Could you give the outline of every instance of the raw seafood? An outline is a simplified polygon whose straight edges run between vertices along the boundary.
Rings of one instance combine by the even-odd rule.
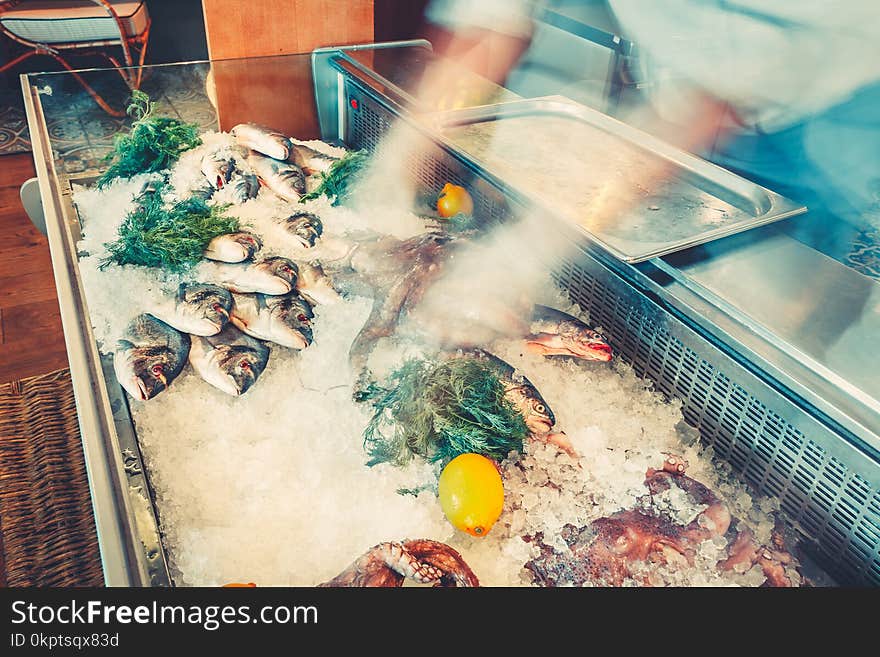
[[[122,386],[133,398],[145,401],[154,397],[167,388],[183,369],[190,349],[190,340],[187,335],[179,332],[160,320],[148,314],[141,314],[133,319],[117,343],[113,358],[114,368],[117,379]]]
[[[233,159],[215,151],[207,154],[203,157],[201,165],[201,170],[212,187],[219,189],[223,188],[226,183],[229,182],[235,170],[235,164]]]
[[[258,177],[251,173],[236,170],[230,179],[227,186],[230,194],[236,203],[243,203],[250,199],[255,198],[258,194],[260,187]]]
[[[229,263],[238,263],[252,258],[262,247],[262,242],[258,236],[248,232],[237,232],[218,236],[211,240],[204,253],[204,257],[211,260]]]
[[[714,493],[701,483],[685,475],[686,464],[679,457],[669,456],[660,470],[648,469],[645,484],[650,494],[646,501],[647,508],[624,510],[594,521],[589,525],[578,528],[569,524],[564,527],[561,535],[568,549],[562,551],[545,543],[541,534],[524,537],[527,542],[536,542],[541,554],[527,563],[525,568],[532,573],[535,583],[548,586],[593,584],[619,586],[633,576],[641,564],[661,564],[683,568],[691,567],[700,543],[733,532],[727,559],[718,562],[717,567],[722,570],[729,570],[744,563],[743,571],[758,563],[766,578],[766,586],[792,586],[792,579],[785,571],[785,566],[793,563],[793,557],[783,549],[781,535],[776,534],[773,547],[758,546],[749,530],[737,531],[739,521],[732,517],[727,507]],[[685,526],[653,508],[653,497],[672,487],[679,487],[696,503],[706,508]],[[639,576],[641,583],[650,585],[649,576]]]
[[[309,301],[313,305],[338,303],[341,299],[319,262],[315,262],[299,263],[298,268],[298,274],[295,287],[297,292]]]
[[[295,164],[279,161],[254,152],[247,156],[247,163],[265,186],[280,197],[288,201],[297,202],[305,192],[305,175]]]
[[[531,333],[524,339],[529,350],[545,356],[571,356],[585,360],[610,361],[612,357],[612,350],[605,337],[598,333],[576,318],[553,308],[535,304],[532,318]]]
[[[173,300],[168,300],[149,308],[149,313],[181,332],[202,336],[214,335],[222,330],[228,322],[232,303],[232,296],[229,291],[220,286],[209,284],[191,284],[181,283]]]
[[[402,241],[389,237],[382,238],[370,244],[359,246],[351,255],[351,267],[369,284],[374,288],[374,305],[370,316],[350,348],[349,357],[353,369],[360,372],[365,371],[369,354],[378,339],[392,334],[402,316],[417,304],[430,284],[440,272],[454,239],[450,236],[431,232]]]
[[[250,148],[272,158],[279,160],[286,160],[290,154],[291,143],[288,137],[274,130],[252,123],[245,123],[234,126],[230,131],[240,145]]]
[[[323,172],[327,172],[332,164],[340,159],[329,155],[328,155],[304,145],[293,143],[292,142],[288,159],[305,171],[310,173]]]
[[[249,295],[236,295],[231,320],[235,326],[252,337],[273,342],[294,349],[303,349],[311,344],[313,337],[311,324],[314,314],[310,305],[295,293],[278,296],[269,296],[261,294]]]
[[[433,583],[435,587],[479,587],[479,580],[457,551],[447,545],[433,540],[422,539],[399,542],[387,542],[376,545],[355,561],[345,570],[333,579],[320,585],[324,587],[401,587],[406,577],[422,584]]]
[[[289,233],[298,239],[304,248],[313,248],[323,232],[323,226],[320,218],[311,212],[299,211],[281,220],[281,222]]]
[[[256,381],[265,368],[269,358],[269,349],[260,342],[244,334],[233,326],[229,326],[216,336],[203,337],[193,336],[189,357],[189,361],[198,374],[207,382],[230,395],[237,396],[245,393]]]
[[[505,397],[521,414],[530,433],[534,437],[539,437],[548,433],[555,424],[555,417],[549,406],[533,384],[520,372],[503,360],[484,350],[477,349],[465,351],[464,355],[474,357],[491,363],[498,372],[500,379],[505,390]]]
[[[225,264],[216,264],[207,272],[211,280],[233,292],[240,293],[260,293],[274,295],[286,294],[293,290],[297,279],[298,271],[297,265],[289,259],[278,256],[273,256],[251,263]]]

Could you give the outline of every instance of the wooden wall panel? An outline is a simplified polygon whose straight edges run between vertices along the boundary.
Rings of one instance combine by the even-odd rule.
[[[211,59],[219,59],[268,55],[306,53],[318,47],[336,45],[372,42],[374,37],[373,20],[373,0],[259,0],[248,2],[237,0],[202,0],[209,55]]]
[[[373,0],[259,0],[248,2],[237,0],[202,0],[210,59],[217,60],[308,53],[319,47],[373,42]],[[309,56],[214,63],[209,82],[209,94],[215,103],[221,130],[227,130],[240,122],[257,122],[302,139],[318,138],[319,134]]]

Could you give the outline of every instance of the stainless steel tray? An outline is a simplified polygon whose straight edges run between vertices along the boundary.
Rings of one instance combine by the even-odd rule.
[[[581,232],[620,260],[633,263],[664,255],[805,212],[807,208],[622,122],[559,95],[422,115],[421,120],[444,141],[467,153],[491,176],[523,193],[529,200],[578,227]]]

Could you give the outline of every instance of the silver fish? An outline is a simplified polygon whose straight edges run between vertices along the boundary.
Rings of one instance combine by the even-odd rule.
[[[340,159],[323,153],[304,145],[291,142],[290,154],[288,159],[304,170],[311,174],[319,172],[327,172],[333,164]]]
[[[581,359],[606,362],[612,360],[612,349],[605,337],[574,317],[556,309],[540,305],[535,305],[529,335],[525,338],[526,346],[530,351],[547,356],[570,356]]]
[[[225,288],[215,285],[198,283],[194,284],[181,283],[173,300],[169,299],[150,308],[149,313],[177,330],[194,335],[204,336],[213,335],[221,331],[228,324],[233,302],[231,293]]]
[[[202,160],[201,165],[201,171],[212,186],[216,189],[222,189],[226,183],[230,180],[235,170],[235,165],[232,158],[224,156],[217,152],[213,152],[205,155]]]
[[[204,257],[211,260],[229,263],[238,263],[252,258],[262,247],[262,242],[258,236],[248,232],[237,232],[218,236],[212,239],[204,253]]]
[[[260,186],[258,178],[253,174],[246,172],[236,171],[228,183],[228,187],[233,198],[236,203],[243,203],[257,196]]]
[[[499,378],[504,388],[504,396],[522,415],[526,425],[532,435],[538,437],[544,436],[550,432],[555,423],[555,415],[537,389],[524,375],[511,365],[497,356],[481,349],[472,349],[464,352],[464,356],[475,357],[490,364],[497,370]]]
[[[296,291],[313,305],[324,304],[332,304],[340,301],[341,297],[332,284],[329,277],[325,273],[320,263],[316,261],[309,263],[299,263],[298,268],[298,275],[295,285]]]
[[[117,343],[113,359],[116,378],[122,386],[133,398],[145,401],[154,397],[167,388],[183,369],[190,349],[190,340],[189,336],[176,330],[165,323],[148,314],[142,314],[133,319]]]
[[[323,224],[318,216],[309,212],[297,212],[280,221],[289,233],[300,241],[303,247],[308,248],[313,248],[323,232]]]
[[[244,334],[233,326],[229,326],[216,336],[204,337],[193,336],[189,355],[189,361],[197,373],[207,382],[224,392],[233,396],[239,396],[251,388],[267,365],[270,350],[260,342]]]
[[[247,163],[256,174],[264,185],[277,195],[289,201],[297,202],[305,192],[305,177],[301,169],[294,164],[278,161],[260,154],[252,152],[247,158]]]
[[[252,123],[243,123],[235,126],[231,129],[231,133],[239,144],[277,160],[287,160],[290,154],[291,143],[288,137],[274,130]]]
[[[304,349],[312,342],[313,336],[311,324],[314,314],[309,303],[295,293],[278,296],[269,296],[260,294],[250,295],[235,295],[234,304],[231,320],[235,326],[252,337],[273,342],[294,349]]]
[[[253,263],[223,264],[215,264],[211,273],[214,281],[232,292],[241,293],[259,293],[273,295],[287,294],[293,290],[298,277],[298,266],[292,261],[283,257],[273,256]]]

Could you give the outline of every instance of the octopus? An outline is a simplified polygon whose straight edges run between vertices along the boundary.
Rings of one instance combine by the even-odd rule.
[[[432,282],[438,277],[454,243],[454,238],[448,235],[428,232],[403,241],[390,237],[384,237],[370,243],[359,245],[351,256],[350,266],[373,291],[374,301],[370,316],[350,347],[349,358],[353,371],[365,372],[368,357],[378,339],[392,335],[402,317],[417,305]]]
[[[371,548],[357,559],[340,574],[319,586],[324,587],[401,587],[406,579],[422,584],[431,584],[435,587],[479,587],[479,580],[457,551],[445,544],[427,539],[384,542]]]
[[[689,523],[683,526],[665,516],[640,509],[623,510],[579,528],[569,524],[564,527],[561,535],[568,549],[561,551],[544,543],[542,533],[524,537],[524,541],[537,544],[540,554],[525,564],[535,584],[546,586],[593,584],[619,586],[632,577],[646,585],[651,585],[647,578],[635,576],[635,565],[642,563],[660,563],[684,568],[693,566],[696,552],[702,542],[720,536],[728,538],[728,555],[715,565],[720,571],[729,571],[738,567],[743,571],[757,564],[765,576],[764,586],[785,587],[796,585],[785,570],[797,565],[793,556],[786,551],[780,526],[774,531],[769,545],[759,545],[751,531],[740,521],[731,515],[726,505],[705,485],[685,475],[687,464],[678,457],[670,456],[659,470],[647,469],[645,484],[652,497],[675,485],[686,492],[694,502],[707,507]]]

